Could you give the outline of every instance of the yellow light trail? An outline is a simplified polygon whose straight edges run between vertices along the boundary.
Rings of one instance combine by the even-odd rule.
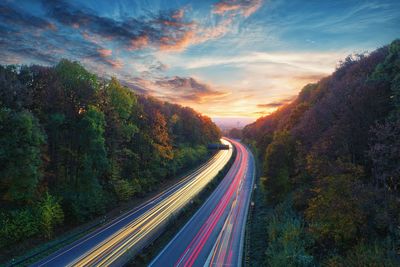
[[[187,182],[183,186],[130,223],[101,243],[70,264],[69,266],[108,266],[129,251],[135,248],[135,244],[140,250],[141,242],[145,242],[147,237],[156,232],[158,228],[166,224],[172,215],[177,213],[205,187],[218,173],[226,164],[232,156],[232,147],[229,141],[221,139],[222,144],[228,144],[231,148],[228,150],[219,150],[216,154],[209,162],[188,177],[183,181]]]

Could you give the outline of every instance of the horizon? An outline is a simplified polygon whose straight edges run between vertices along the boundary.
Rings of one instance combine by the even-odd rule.
[[[396,1],[339,1],[332,3],[289,1],[264,1],[260,0],[210,1],[195,2],[182,0],[167,3],[162,1],[129,2],[121,0],[110,4],[103,1],[77,1],[60,1],[7,1],[1,5],[0,16],[1,45],[0,60],[3,64],[31,64],[54,65],[62,58],[79,61],[82,65],[100,76],[107,78],[115,76],[124,84],[136,90],[163,100],[191,107],[217,121],[220,125],[251,122],[274,111],[281,106],[293,100],[304,85],[317,81],[333,72],[340,61],[350,54],[370,52],[400,36],[400,15],[397,11],[400,7],[400,3]],[[326,10],[335,11],[330,15],[326,15]]]

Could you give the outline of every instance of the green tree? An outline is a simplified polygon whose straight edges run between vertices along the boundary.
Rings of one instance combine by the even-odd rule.
[[[99,178],[104,175],[108,168],[108,163],[105,146],[104,132],[105,122],[104,115],[99,109],[94,106],[89,106],[87,110],[84,111],[83,117],[79,124],[80,137],[79,140],[79,149],[80,165],[76,179],[76,183],[73,189],[76,197],[73,201],[73,207],[77,217],[81,220],[88,216],[102,212],[105,209],[104,204],[104,192],[99,182]]]
[[[57,225],[62,223],[64,219],[64,214],[60,204],[58,200],[47,192],[46,192],[42,200],[40,201],[38,209],[39,211],[39,222],[42,235],[46,238],[51,238],[53,234],[54,227]]]
[[[34,211],[30,208],[24,208],[22,209],[14,210],[8,213],[0,212],[0,247],[5,247],[33,236],[37,234],[40,230],[37,218]]]
[[[264,173],[263,184],[268,193],[268,197],[271,202],[276,203],[284,198],[291,188],[290,181],[290,175],[292,174],[294,166],[294,155],[295,157],[294,142],[288,131],[283,131],[275,133],[272,143],[268,145],[265,155],[264,166]]]
[[[81,65],[77,62],[72,62],[68,60],[63,59],[56,65],[55,69],[58,78],[62,86],[64,99],[65,103],[62,104],[66,108],[65,112],[67,112],[69,116],[74,117],[78,115],[81,111],[87,109],[88,105],[92,104],[96,101],[97,93],[99,89],[99,83],[97,79],[97,76],[89,72]]]
[[[113,77],[110,82],[106,84],[101,93],[101,108],[105,115],[106,124],[105,133],[108,158],[110,162],[110,170],[112,178],[119,180],[123,176],[124,178],[133,179],[133,177],[137,176],[137,155],[131,145],[132,138],[139,130],[135,122],[137,110],[137,99],[133,92],[123,86]]]
[[[0,110],[0,190],[2,199],[13,203],[32,202],[38,185],[42,177],[41,166],[42,166],[41,153],[41,148],[45,143],[45,136],[36,118],[30,112],[26,111],[16,112],[2,107]]]

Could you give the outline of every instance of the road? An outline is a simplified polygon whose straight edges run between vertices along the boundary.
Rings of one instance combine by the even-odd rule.
[[[198,169],[167,190],[138,207],[116,219],[107,225],[71,244],[63,248],[39,262],[35,263],[33,266],[114,266],[121,265],[146,245],[147,245],[159,234],[175,214],[199,193],[218,173],[226,164],[232,155],[232,149],[227,150],[220,150],[207,162]],[[222,140],[223,144],[229,144],[229,142]]]
[[[216,189],[203,205],[191,219],[150,264],[151,267],[185,266],[241,266],[242,262],[244,233],[248,210],[250,203],[251,192],[253,187],[255,167],[254,166],[254,159],[251,153],[245,146],[238,142],[233,140],[228,140],[236,147],[237,155],[235,160],[230,170]]]

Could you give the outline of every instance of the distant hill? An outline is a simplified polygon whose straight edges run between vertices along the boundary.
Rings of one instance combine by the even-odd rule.
[[[231,129],[236,128],[241,129],[250,123],[254,122],[256,118],[244,117],[213,117],[212,120],[220,129],[224,131],[228,131]]]

